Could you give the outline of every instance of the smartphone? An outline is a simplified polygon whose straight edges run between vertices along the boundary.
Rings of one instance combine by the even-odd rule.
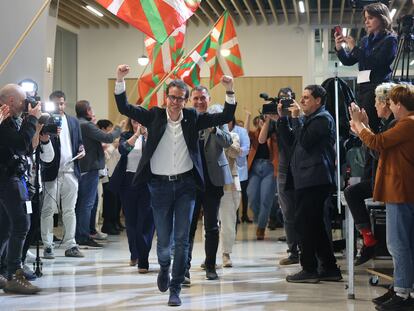
[[[291,112],[290,113],[289,109],[293,102],[293,99],[289,98],[284,98],[286,99],[281,99],[282,111],[282,116],[290,116]]]
[[[337,35],[342,35],[342,30],[341,26],[338,25],[334,27],[334,30]]]

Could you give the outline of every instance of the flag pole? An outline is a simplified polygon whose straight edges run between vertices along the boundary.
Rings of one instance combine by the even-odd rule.
[[[4,61],[0,66],[0,75],[12,59],[15,54],[20,46],[32,29],[39,19],[41,15],[47,7],[49,4],[51,0],[46,0],[43,4],[30,23],[18,40],[16,44],[8,55]]]
[[[163,78],[157,85],[144,100],[143,103],[146,103],[160,88],[163,84],[174,71],[179,68],[184,61],[196,50],[199,45],[200,44],[210,36],[214,28],[227,11],[225,10],[213,26],[211,30],[203,37],[185,57],[182,57],[175,67],[168,73],[163,77]]]

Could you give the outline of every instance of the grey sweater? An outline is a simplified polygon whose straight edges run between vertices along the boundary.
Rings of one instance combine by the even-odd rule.
[[[85,150],[86,154],[83,158],[79,160],[80,164],[81,173],[89,172],[90,171],[103,169],[105,166],[105,160],[103,148],[101,143],[111,143],[120,136],[121,130],[120,126],[115,126],[113,130],[109,134],[99,129],[94,123],[83,118],[79,118],[79,121],[82,135],[83,143]]]

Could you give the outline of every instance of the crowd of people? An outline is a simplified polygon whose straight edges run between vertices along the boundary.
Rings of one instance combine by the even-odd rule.
[[[157,286],[161,292],[169,291],[168,306],[180,306],[181,286],[191,286],[191,264],[195,233],[200,216],[204,216],[205,258],[203,265],[207,280],[218,280],[216,259],[220,240],[223,267],[233,267],[231,254],[236,238],[237,222],[255,223],[257,241],[264,240],[273,208],[280,205],[285,230],[288,256],[280,260],[279,265],[300,264],[301,269],[285,279],[292,283],[318,283],[322,281],[340,281],[343,275],[337,264],[326,219],[326,205],[336,187],[336,132],[334,119],[326,108],[327,92],[321,85],[307,85],[298,100],[290,87],[279,89],[277,110],[253,118],[253,129],[249,129],[251,113],[247,111],[245,124],[234,117],[237,106],[233,77],[223,76],[220,81],[225,90],[225,103],[212,105],[208,89],[202,85],[191,89],[181,80],[173,80],[167,85],[165,105],[148,110],[128,103],[124,78],[130,71],[129,65],[119,65],[116,72],[115,97],[119,113],[129,118],[114,126],[110,120],[96,120],[90,101],[80,100],[75,105],[76,117],[66,114],[66,95],[61,91],[54,91],[49,98],[57,108],[57,113],[52,119],[57,129],[56,133],[48,132],[42,118],[41,104],[26,103],[26,94],[18,84],[8,84],[0,89],[0,253],[2,257],[0,288],[9,293],[34,294],[41,290],[29,282],[37,276],[24,266],[29,247],[40,238],[43,245],[43,259],[55,259],[54,215],[60,212],[63,225],[61,245],[65,248],[65,256],[77,258],[86,256],[81,249],[103,248],[100,241],[121,231],[120,210],[124,216],[130,254],[129,265],[138,268],[138,273],[144,274],[149,272],[149,256],[155,231],[157,235],[157,257],[160,268],[157,278]],[[356,103],[349,105],[350,127],[365,147],[365,173],[360,183],[347,186],[343,191],[357,228],[363,237],[363,246],[355,264],[360,265],[374,257],[376,242],[364,200],[370,198],[386,204],[387,245],[394,263],[394,284],[386,294],[373,300],[378,310],[412,310],[414,277],[414,198],[411,188],[414,172],[414,86],[391,83],[391,65],[396,54],[397,38],[392,32],[390,15],[387,6],[378,3],[365,6],[363,13],[368,34],[357,47],[352,37],[335,34],[335,49],[344,66],[358,63],[360,72],[370,71],[359,80]],[[100,231],[96,226],[99,215],[98,201],[102,201],[103,224]],[[253,221],[248,217],[248,204],[253,212]],[[289,107],[283,107],[283,100],[289,100]]]

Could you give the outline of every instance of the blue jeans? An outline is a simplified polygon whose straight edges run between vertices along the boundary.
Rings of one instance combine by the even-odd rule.
[[[414,203],[400,203],[396,204],[392,203],[386,203],[386,221],[387,243],[388,249],[393,258],[394,274],[394,292],[407,294],[413,291],[414,281]]]
[[[195,182],[194,177],[190,176],[176,181],[164,181],[157,179],[152,179],[149,183],[154,220],[157,233],[157,251],[158,261],[162,270],[168,270],[171,263],[171,236],[173,232],[174,244],[174,257],[172,271],[172,279],[170,285],[170,289],[180,292],[181,284],[184,280],[184,276],[187,262],[189,245],[189,234],[195,202],[196,192]]]
[[[273,164],[270,160],[258,159],[254,161],[250,171],[249,182],[247,189],[247,193],[249,202],[254,214],[254,220],[258,227],[263,229],[266,228],[276,189],[276,178],[274,174]]]
[[[90,230],[91,212],[94,206],[96,198],[99,178],[98,170],[94,170],[86,173],[87,174],[82,175],[79,181],[79,186],[78,195],[75,212],[76,212],[76,233],[75,237],[77,243],[82,243],[87,241],[90,237]]]

